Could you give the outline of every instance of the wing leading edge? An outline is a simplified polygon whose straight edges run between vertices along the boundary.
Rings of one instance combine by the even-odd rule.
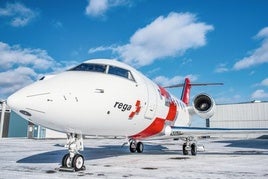
[[[199,127],[187,127],[173,126],[169,129],[172,129],[167,131],[164,133],[168,136],[176,137],[191,136],[200,136],[215,135],[234,134],[263,134],[267,133],[268,135],[268,128],[217,128]]]

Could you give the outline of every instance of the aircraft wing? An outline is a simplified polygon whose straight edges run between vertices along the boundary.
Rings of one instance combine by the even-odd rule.
[[[177,137],[200,136],[211,136],[215,135],[215,136],[219,135],[232,134],[267,134],[268,136],[268,128],[219,128],[199,127],[187,127],[173,126],[168,129],[165,130],[165,134],[166,136]]]

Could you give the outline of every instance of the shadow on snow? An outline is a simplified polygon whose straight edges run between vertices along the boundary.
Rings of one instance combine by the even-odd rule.
[[[145,151],[141,154],[134,153],[134,154],[130,153],[127,145],[122,147],[118,145],[107,145],[103,146],[99,146],[96,148],[90,148],[86,147],[85,146],[84,151],[79,152],[84,156],[85,160],[93,160],[107,158],[120,156],[127,155],[142,155],[146,154],[155,155],[161,154],[162,155],[166,153],[166,154],[170,154],[170,152],[174,152],[178,153],[178,151],[167,150],[169,149],[160,145],[144,145],[145,147]],[[17,163],[59,163],[62,159],[62,157],[68,152],[67,148],[62,150],[57,150],[38,154],[34,155],[18,160]],[[163,151],[168,151],[167,153]]]
[[[154,145],[148,144],[144,144],[144,151],[142,154],[136,153],[133,154],[129,152],[128,146],[112,145],[107,145],[99,146],[95,148],[89,148],[87,147],[80,153],[84,156],[85,160],[93,160],[114,157],[128,155],[147,155],[145,154],[154,155],[176,155],[182,156],[182,153],[180,145],[176,150],[171,150],[164,146],[158,144]],[[226,143],[226,146],[223,146],[221,152],[214,152],[206,151],[199,154],[202,155],[268,155],[268,140],[252,139],[246,140],[232,140],[214,141],[214,143]],[[61,150],[57,150],[38,154],[26,157],[17,161],[17,163],[57,163],[61,162],[63,156],[68,152],[66,148]],[[225,151],[225,147],[235,147],[239,148],[239,151]],[[259,151],[263,149],[266,151]],[[59,145],[55,146],[63,147]],[[206,144],[209,145],[211,144]]]

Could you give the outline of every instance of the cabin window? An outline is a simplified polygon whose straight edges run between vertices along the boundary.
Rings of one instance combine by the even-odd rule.
[[[106,69],[107,66],[105,65],[97,64],[83,63],[69,70],[70,71],[85,71],[96,72],[100,72],[105,73]]]

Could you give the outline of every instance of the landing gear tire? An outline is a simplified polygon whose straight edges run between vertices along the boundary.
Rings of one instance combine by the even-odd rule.
[[[138,153],[142,153],[144,148],[144,146],[142,142],[138,142],[136,146],[136,149]]]
[[[76,154],[73,159],[72,164],[72,166],[75,170],[76,171],[82,170],[84,167],[84,157],[82,155],[78,154]]]
[[[191,146],[191,153],[194,157],[197,153],[197,146],[194,142]]]
[[[184,141],[185,139],[185,143],[183,143],[182,150],[183,151],[183,155],[188,155],[190,151],[191,153],[191,155],[196,156],[197,154],[197,146],[196,139],[193,137],[190,136],[183,139]]]
[[[129,148],[131,153],[135,153],[137,151],[137,147],[135,142],[133,140],[131,143],[130,141],[130,145]]]
[[[183,152],[183,155],[188,155],[188,150],[185,148],[187,148],[187,144],[185,143],[184,143],[182,148]]]
[[[61,170],[66,171],[64,170],[68,171],[72,171],[72,169],[75,171],[85,170],[84,161],[84,157],[80,154],[76,154],[72,159],[70,155],[71,154],[67,154],[63,157],[62,161],[62,165]]]
[[[130,144],[129,149],[131,153],[136,153],[134,152],[142,153],[144,149],[144,146],[142,142],[130,141]]]
[[[70,156],[70,154],[66,154],[66,156],[65,154],[62,160],[62,166],[65,167],[69,168],[72,167],[72,160]]]
[[[73,172],[76,171],[85,170],[84,162],[84,158],[79,152],[79,151],[83,151],[84,147],[83,146],[83,138],[82,134],[68,133],[67,136],[67,144],[64,146],[68,149],[69,153],[65,155],[64,156],[62,159],[62,166],[58,169],[61,171],[69,171]]]

